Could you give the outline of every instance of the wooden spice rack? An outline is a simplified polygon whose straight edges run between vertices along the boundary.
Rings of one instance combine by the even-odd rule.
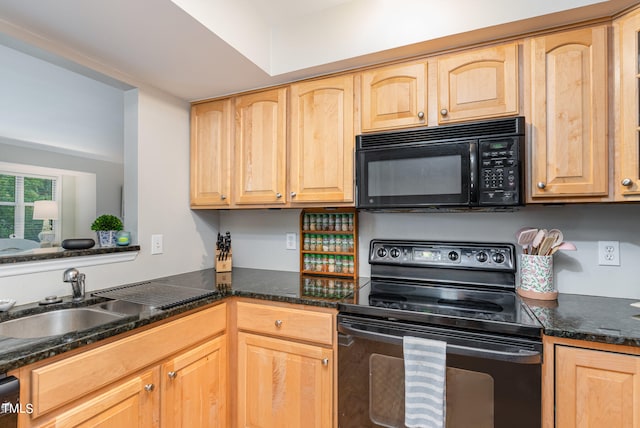
[[[338,208],[330,209],[315,208],[311,209],[303,209],[300,215],[300,269],[303,274],[356,278],[358,277],[358,216],[357,211],[353,208]],[[324,236],[336,240],[338,236],[342,237],[346,236],[349,240],[353,239],[353,246],[347,250],[337,251],[335,249],[327,251],[322,248],[318,249],[317,247],[306,249],[305,238],[310,238],[311,235]],[[331,272],[328,264],[322,264],[321,270],[312,270],[305,268],[305,256],[311,256],[315,259],[333,256],[334,259],[339,256],[342,260],[353,261],[353,272]],[[318,221],[314,229],[310,224],[307,230],[304,219],[306,215],[315,217],[327,215],[329,219],[333,218],[334,230],[318,230]],[[340,222],[341,230],[335,230],[335,220],[338,215],[342,218],[345,215],[352,218],[352,225],[351,230],[342,230],[342,222]]]

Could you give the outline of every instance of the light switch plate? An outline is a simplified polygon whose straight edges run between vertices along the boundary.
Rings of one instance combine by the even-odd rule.
[[[163,235],[159,234],[155,234],[151,236],[151,253],[152,255],[161,254],[163,253]]]
[[[288,232],[290,233],[286,233],[286,249],[289,250],[296,250],[297,248],[297,234],[294,232]]]

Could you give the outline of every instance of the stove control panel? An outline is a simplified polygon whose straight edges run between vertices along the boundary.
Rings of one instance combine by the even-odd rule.
[[[369,264],[404,265],[411,265],[423,267],[439,267],[478,268],[485,270],[515,270],[515,248],[510,244],[440,242],[422,241],[406,241],[372,240],[370,245]]]

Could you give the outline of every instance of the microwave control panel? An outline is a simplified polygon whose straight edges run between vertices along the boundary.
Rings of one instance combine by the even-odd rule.
[[[512,205],[521,203],[521,159],[520,137],[489,140],[479,140],[479,201],[481,205]]]

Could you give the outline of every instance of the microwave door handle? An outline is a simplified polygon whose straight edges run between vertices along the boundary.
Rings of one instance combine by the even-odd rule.
[[[541,352],[536,350],[520,349],[516,351],[504,351],[488,349],[484,349],[476,347],[452,344],[447,343],[447,352],[453,354],[462,356],[482,358],[504,361],[521,364],[539,364],[542,360]],[[352,342],[352,337],[358,337],[374,341],[383,342],[400,346],[403,344],[403,337],[395,335],[369,331],[360,329],[343,323],[339,323],[338,332],[350,337],[342,338],[343,344],[349,346]]]
[[[469,144],[470,177],[469,175],[470,185],[470,202],[472,205],[477,204],[479,200],[478,195],[478,168],[477,164],[478,148],[478,144],[475,140]]]

